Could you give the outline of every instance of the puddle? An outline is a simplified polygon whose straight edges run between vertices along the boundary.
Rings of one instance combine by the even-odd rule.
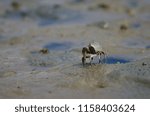
[[[2,16],[0,17],[11,19],[18,20],[22,20],[25,18],[32,20],[38,24],[40,26],[46,26],[56,24],[54,25],[67,24],[87,24],[99,21],[106,21],[120,19],[127,17],[125,16],[127,15],[115,13],[106,13],[102,11],[79,11],[74,9],[68,8],[62,5],[55,4],[53,5],[46,4],[44,5],[40,5],[35,8],[32,8],[32,9],[25,6],[24,5],[25,9],[14,10],[10,10],[8,11]],[[83,2],[85,0],[78,0],[75,2],[79,2],[81,1]]]
[[[70,50],[68,49],[72,48],[73,44],[72,42],[52,42],[48,44],[43,47],[46,48],[50,50],[63,50],[61,51],[66,50]]]
[[[35,11],[38,17],[42,19],[41,20],[39,24],[39,25],[43,26],[54,23],[59,23],[66,22],[71,20],[75,20],[80,18],[80,13],[77,12],[71,9],[66,8],[60,5],[56,5],[58,4],[54,5],[46,5],[40,6],[35,10],[37,11]]]
[[[143,13],[139,15],[138,14],[138,19],[142,20],[143,21],[149,21],[150,19],[150,13],[148,12],[144,12],[146,13]]]
[[[133,48],[147,48],[148,45],[149,47],[150,40],[146,40],[143,38],[131,38],[123,40],[123,41],[122,43],[124,47]]]
[[[2,39],[3,41],[5,37],[2,35],[0,35],[0,42]]]
[[[129,60],[124,58],[114,57],[110,57],[112,56],[108,57],[107,56],[106,63],[107,64],[112,64],[123,63],[127,63],[131,61]]]
[[[71,3],[83,3],[87,1],[88,0],[72,0]]]
[[[150,45],[148,45],[147,44],[146,49],[150,49]]]
[[[6,11],[4,15],[2,16],[5,18],[14,19],[14,20],[18,19],[22,19],[26,17],[30,17],[30,13],[26,11]]]
[[[6,10],[5,14],[1,16],[4,18],[15,19],[15,20],[18,19],[18,20],[26,18],[26,17],[30,19],[35,20],[38,22],[39,26],[44,26],[57,23],[61,23],[70,21],[74,20],[79,19],[81,18],[81,14],[78,12],[68,8],[63,7],[65,6],[59,5],[55,4],[57,5],[40,5],[38,6],[34,9],[30,9],[26,8],[26,10],[19,9],[17,10]]]
[[[113,64],[126,63],[133,61],[132,60],[126,57],[127,58],[124,58],[120,56],[121,57],[117,56],[110,56],[106,57],[106,59],[102,59],[101,62],[101,64]],[[98,61],[98,57],[94,59],[93,59],[92,63],[95,64],[99,64]],[[86,63],[88,64],[86,64],[87,66],[91,66],[90,63],[89,59],[88,58]]]
[[[137,22],[133,23],[131,25],[132,28],[136,28],[136,29],[141,27],[141,24]]]
[[[139,6],[139,4],[138,0],[129,0],[128,3],[129,7],[135,8]]]
[[[126,2],[127,6],[131,8],[135,8],[143,6],[146,4],[150,4],[150,0],[123,0]]]
[[[144,0],[142,1],[146,4],[150,4],[150,1],[148,0]]]

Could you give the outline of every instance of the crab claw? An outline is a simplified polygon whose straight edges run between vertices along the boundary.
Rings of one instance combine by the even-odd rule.
[[[101,63],[101,59],[99,54],[99,65]]]

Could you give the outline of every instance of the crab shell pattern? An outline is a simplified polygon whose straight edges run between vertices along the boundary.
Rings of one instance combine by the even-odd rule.
[[[98,56],[99,58],[99,63],[100,63],[102,59],[101,60],[101,55],[104,55],[105,58],[105,54],[102,50],[102,48],[98,42],[91,42],[93,43],[89,43],[88,47],[84,47],[82,50],[83,57],[82,58],[82,64],[84,65],[86,61],[86,58],[89,58],[90,60],[90,65],[94,57]]]
[[[99,51],[102,51],[102,48],[98,42],[93,42],[88,44],[90,45],[88,46],[91,53],[91,54],[95,54]]]

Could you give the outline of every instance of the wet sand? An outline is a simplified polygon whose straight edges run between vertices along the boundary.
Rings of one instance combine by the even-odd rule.
[[[150,22],[150,4],[149,0],[112,0],[99,0],[42,0],[44,1],[36,0],[16,0],[17,2],[12,4],[11,0],[0,0],[0,78],[0,98],[78,98],[86,98],[99,99],[103,98],[114,99],[125,99],[150,98],[150,36],[149,32]],[[94,63],[91,67],[88,63],[85,67],[82,66],[81,57],[82,59],[81,49],[86,46],[92,41],[96,41],[100,43],[103,48],[103,51],[107,53],[106,63],[98,64],[98,59],[95,59]]]

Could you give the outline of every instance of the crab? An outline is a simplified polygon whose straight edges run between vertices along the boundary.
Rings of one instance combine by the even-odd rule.
[[[103,50],[102,52],[102,48],[98,42],[91,42],[93,43],[89,43],[88,47],[84,47],[82,48],[82,52],[83,58],[82,56],[82,61],[83,67],[85,65],[87,57],[88,59],[89,57],[90,63],[91,65],[93,60],[95,58],[93,57],[98,57],[99,61],[99,63],[102,63],[103,59],[104,58],[105,60],[106,56],[106,54]],[[101,56],[103,55],[104,57],[102,58]]]

